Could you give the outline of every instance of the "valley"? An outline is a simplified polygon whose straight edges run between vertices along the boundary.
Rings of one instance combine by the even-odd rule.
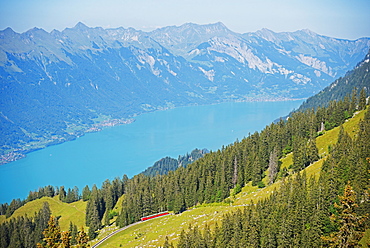
[[[0,155],[2,164],[24,157],[27,153],[49,146],[73,140],[92,130],[106,121],[120,120],[126,122],[143,113],[192,105],[204,105],[234,101],[261,101],[303,99],[315,94],[334,80],[355,67],[368,51],[370,46],[370,39],[344,40],[319,35],[309,30],[276,33],[267,29],[242,34],[233,32],[222,23],[203,25],[188,23],[178,26],[170,26],[146,32],[129,28],[106,29],[98,27],[94,28],[79,23],[73,27],[60,31],[47,32],[42,29],[35,28],[23,33],[17,33],[8,28],[0,32],[0,79],[1,83],[0,102],[1,143]]]
[[[156,161],[167,156],[176,158],[189,152],[196,148],[206,148],[210,150],[220,149],[223,145],[231,143],[237,139],[241,139],[250,132],[262,129],[266,123],[288,114],[292,110],[299,107],[302,101],[286,101],[284,102],[255,102],[223,103],[215,105],[209,105],[182,107],[169,110],[152,112],[135,117],[136,121],[126,125],[120,125],[109,128],[104,128],[99,132],[89,133],[75,140],[52,146],[30,153],[26,158],[0,166],[0,173],[2,177],[0,184],[0,203],[10,202],[14,198],[24,199],[30,191],[49,185],[71,187],[77,186],[80,190],[86,185],[90,186],[108,179],[113,180],[116,176],[121,177],[125,174],[131,177],[145,170]],[[29,175],[35,175],[34,180],[29,180]]]
[[[177,245],[182,229],[187,230],[190,226],[204,229],[206,225],[213,231],[216,225],[220,225],[225,214],[235,212],[236,209],[242,209],[246,206],[250,206],[270,197],[273,192],[278,192],[283,181],[278,180],[273,184],[263,188],[259,188],[248,183],[238,194],[231,196],[220,203],[200,204],[190,208],[180,214],[166,216],[156,219],[143,222],[130,227],[125,230],[118,233],[104,242],[98,247],[162,247],[167,237],[173,244]],[[79,225],[84,225],[85,220],[79,211],[85,211],[86,207],[86,202],[80,201],[68,204],[60,202],[57,196],[53,198],[44,198],[30,202],[15,211],[11,218],[15,218],[23,215],[33,213],[40,209],[43,202],[48,202],[53,215],[61,215],[59,222],[62,230],[68,230],[70,221]],[[317,138],[317,148],[319,152],[320,159],[303,170],[308,178],[313,177],[318,180],[324,160],[327,160],[328,148],[336,144],[340,130],[340,126],[326,132]],[[354,139],[358,134],[358,125],[363,118],[367,110],[356,113],[353,118],[347,121],[343,125],[344,130]],[[93,245],[108,234],[118,229],[114,224],[115,218],[111,220],[111,225],[101,230],[98,238],[94,240],[89,244]],[[292,158],[293,154],[291,152],[281,159],[281,168],[288,168],[292,163]],[[125,196],[122,196],[113,209],[118,212],[122,210],[122,201]],[[368,231],[362,243],[370,242],[370,234]],[[5,216],[0,216],[1,222],[5,220]],[[294,174],[288,177],[296,177]],[[290,179],[284,178],[285,181]]]
[[[245,186],[240,193],[225,200],[227,203],[203,204],[190,209],[178,215],[174,215],[168,216],[142,223],[115,235],[103,243],[99,247],[133,247],[159,247],[164,245],[166,236],[173,244],[177,244],[180,234],[183,229],[187,230],[189,226],[197,226],[203,231],[206,224],[212,231],[215,227],[216,223],[220,224],[224,215],[235,210],[237,208],[242,209],[246,206],[257,203],[269,197],[274,192],[278,191],[281,186],[282,181],[278,181],[273,184],[264,188],[260,189],[256,186],[250,184]],[[335,144],[338,138],[340,128],[338,127],[327,132],[323,135],[317,138],[317,147],[320,152],[321,159],[311,165],[302,171],[306,174],[308,178],[313,177],[317,180],[320,175],[321,167],[327,155],[327,148]],[[364,110],[343,125],[345,131],[354,138],[357,133],[359,123],[364,117]],[[281,160],[282,163],[281,168],[288,167],[292,162],[292,153],[291,153]],[[370,242],[370,230],[367,231],[366,238],[363,243]],[[105,236],[105,231],[97,238],[100,239]],[[175,230],[173,227],[177,227]]]
[[[10,28],[0,31],[0,148],[2,159],[0,170],[0,247],[82,247],[93,246],[119,229],[125,228],[105,240],[99,247],[323,247],[334,246],[366,247],[370,245],[369,191],[370,173],[370,77],[370,37],[353,40],[338,39],[317,34],[307,29],[278,33],[265,29],[249,33],[235,33],[221,23],[202,25],[190,23],[159,28],[146,32],[130,28],[91,28],[80,22],[72,28],[51,31],[35,28],[20,34]],[[142,216],[149,216],[163,211],[170,212],[166,216],[141,222]]]

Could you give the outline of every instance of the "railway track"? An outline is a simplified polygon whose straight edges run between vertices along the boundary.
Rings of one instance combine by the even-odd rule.
[[[141,223],[143,222],[139,221],[119,229],[111,233],[105,237],[95,244],[90,247],[93,248],[97,247],[107,240],[108,239],[114,235],[126,229]]]
[[[97,247],[103,243],[108,239],[118,233],[122,231],[138,224],[143,223],[143,221],[148,221],[148,220],[156,218],[159,218],[168,215],[168,212],[162,212],[160,213],[144,217],[141,219],[142,221],[139,221],[124,227],[117,230],[111,233],[102,239],[92,246],[90,247],[93,248]]]

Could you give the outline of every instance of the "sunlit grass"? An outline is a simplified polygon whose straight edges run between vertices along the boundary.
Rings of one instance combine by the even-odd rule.
[[[235,209],[235,207],[225,206],[208,206],[206,207],[194,208],[177,215],[170,215],[159,218],[146,221],[121,232],[104,242],[100,247],[158,247],[164,244],[166,235],[175,245],[177,242],[182,229],[186,229],[190,226],[198,226],[201,230],[207,224],[212,230],[214,227],[216,222],[219,222],[224,214],[228,211]]]
[[[201,230],[207,224],[212,230],[216,222],[220,222],[224,214],[234,210],[267,198],[281,186],[282,181],[280,180],[273,184],[261,189],[256,186],[252,186],[252,182],[250,182],[243,188],[241,192],[233,197],[229,197],[230,203],[225,203],[203,204],[197,206],[178,215],[173,215],[151,220],[125,230],[109,239],[99,247],[159,247],[163,245],[165,241],[165,237],[168,236],[170,242],[177,243],[182,229],[187,229],[189,225],[195,226],[196,224]],[[305,170],[307,177],[313,176],[318,179],[325,157],[328,153],[328,146],[336,144],[340,128],[338,127],[328,131],[323,135],[318,137],[316,141],[319,153],[322,158],[309,166]],[[363,118],[364,110],[344,124],[344,128],[353,138],[356,134],[359,121]],[[281,168],[288,168],[293,162],[293,154],[289,153],[286,157],[281,159]],[[264,183],[267,185],[267,176]]]
[[[228,202],[205,204],[198,205],[193,208],[188,210],[181,214],[165,216],[157,219],[153,219],[139,224],[119,233],[106,241],[99,247],[158,247],[163,245],[165,241],[165,237],[168,236],[170,241],[176,244],[182,229],[187,229],[190,225],[194,226],[197,225],[201,229],[207,224],[212,230],[216,223],[220,224],[223,215],[238,208],[242,208],[247,205],[257,202],[268,197],[281,186],[281,179],[276,182],[261,189],[249,182],[242,190],[239,194],[228,198]],[[61,202],[57,196],[53,198],[45,197],[28,203],[24,206],[15,211],[11,218],[27,215],[32,216],[42,208],[44,202],[48,202],[53,215],[60,216],[59,222],[62,230],[68,230],[70,221],[80,227],[85,225],[85,218],[86,202],[80,201],[69,204]],[[338,127],[326,132],[321,136],[317,137],[316,142],[321,159],[308,167],[305,170],[308,177],[314,176],[316,179],[319,177],[322,165],[326,155],[328,154],[328,146],[336,143],[340,128]],[[363,119],[364,111],[357,114],[343,125],[345,130],[352,138],[357,134],[359,121]],[[289,153],[286,157],[281,159],[281,168],[288,168],[293,162],[293,154]],[[118,228],[113,225],[101,231],[98,239],[100,239]],[[124,196],[121,196],[113,210],[120,212],[122,208],[122,203]],[[6,221],[5,216],[0,215],[0,223]],[[268,175],[263,179],[266,186]],[[115,222],[115,218],[110,222]],[[366,236],[370,236],[369,231]],[[98,241],[94,240],[92,244]]]
[[[19,216],[25,216],[27,213],[27,216],[32,217],[43,207],[44,202],[48,202],[52,215],[56,216],[60,216],[59,223],[62,231],[69,230],[69,225],[71,221],[79,228],[81,228],[81,226],[85,226],[85,212],[87,203],[82,201],[83,200],[79,201],[68,204],[60,201],[58,196],[52,198],[48,197],[44,197],[27,203],[23,206],[16,210],[10,218],[16,218]],[[5,216],[1,217],[0,222],[5,220]]]

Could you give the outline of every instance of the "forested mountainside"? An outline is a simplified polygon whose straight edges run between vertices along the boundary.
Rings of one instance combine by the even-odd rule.
[[[370,165],[370,149],[368,141],[370,137],[370,113],[368,110],[360,127],[360,131],[356,137],[352,138],[341,129],[337,143],[332,149],[328,158],[324,161],[319,178],[308,178],[305,173],[298,172],[295,177],[283,181],[279,190],[274,192],[267,199],[225,215],[222,220],[220,226],[216,226],[213,231],[206,227],[202,230],[197,227],[190,227],[181,233],[177,246],[181,248],[190,247],[369,247],[369,238],[366,243],[360,242],[365,232],[369,227],[370,221],[368,216],[370,207],[369,193]],[[168,241],[163,247],[170,247]]]
[[[185,167],[210,152],[206,149],[195,149],[189,154],[185,154],[187,155],[180,156],[176,159],[169,157],[162,158],[162,159],[154,163],[154,165],[148,168],[143,172],[141,173],[147,176],[154,176],[158,174],[161,175],[168,174],[169,171],[173,171],[179,168],[180,167]]]
[[[89,131],[99,130],[103,126],[109,126],[130,122],[132,117],[145,112],[193,104],[207,104],[235,100],[272,100],[308,97],[322,89],[335,79],[354,67],[366,54],[370,46],[370,38],[362,38],[355,41],[336,39],[316,34],[308,30],[287,33],[275,33],[266,29],[253,33],[239,34],[231,31],[221,23],[207,25],[185,24],[179,27],[166,27],[149,32],[120,28],[114,29],[90,28],[79,22],[75,27],[49,33],[41,29],[35,28],[19,35],[9,28],[0,32],[0,108],[1,162],[8,162],[21,157],[24,153],[50,145],[73,139]]]
[[[318,110],[294,113],[288,120],[267,126],[264,130],[215,152],[211,152],[186,167],[182,167],[165,175],[147,176],[140,174],[130,179],[125,176],[112,181],[106,180],[100,189],[85,187],[80,197],[77,189],[70,189],[46,187],[38,192],[31,192],[29,198],[36,199],[38,195],[56,197],[65,202],[75,202],[81,198],[87,202],[85,219],[90,240],[96,238],[100,228],[111,224],[111,220],[118,214],[115,225],[124,226],[139,220],[143,216],[166,210],[180,213],[197,204],[217,202],[230,202],[229,196],[238,194],[244,186],[250,182],[262,188],[279,180],[281,185],[268,199],[248,206],[242,211],[233,212],[225,216],[215,229],[200,229],[196,227],[186,228],[175,243],[180,247],[203,247],[243,247],[247,246],[268,247],[284,247],[288,244],[299,246],[309,245],[314,247],[339,240],[341,236],[357,243],[370,219],[363,218],[370,206],[368,196],[370,163],[366,160],[370,157],[370,113],[363,99],[356,98],[356,102],[352,104],[344,101],[332,102],[329,107]],[[40,228],[58,224],[53,218],[51,224],[45,224],[49,212],[47,204],[35,216],[13,218],[0,224],[1,246],[7,247],[34,247],[36,242],[42,242]],[[348,134],[341,129],[337,143],[328,147],[329,154],[317,151],[316,138],[329,130],[333,125],[322,131],[322,123],[329,122],[337,126],[342,124],[361,109],[363,118],[355,129],[359,132]],[[321,158],[320,155],[325,157],[319,179],[308,178],[299,172]],[[342,228],[341,221],[348,213],[353,215],[354,237],[343,233],[348,231]],[[292,163],[287,167],[281,167],[278,161],[285,156],[292,156]],[[15,211],[17,200],[8,205],[1,205],[1,212]],[[87,236],[83,230],[79,231],[72,222],[70,229],[77,243],[77,234]],[[114,207],[121,198],[119,213]],[[170,247],[171,237],[165,245]],[[349,209],[343,206],[349,202]]]
[[[324,89],[317,94],[307,99],[300,107],[297,111],[301,111],[307,109],[316,108],[320,106],[327,106],[328,101],[337,100],[342,100],[347,96],[348,98],[350,90],[355,90],[353,96],[355,97],[359,94],[364,94],[367,98],[370,94],[370,72],[369,74],[370,66],[370,49],[365,58],[352,70],[346,73],[346,75],[336,80]],[[363,90],[363,92],[360,91]],[[346,100],[349,101],[349,99]]]
[[[186,168],[181,168],[164,176],[148,177],[141,175],[134,176],[126,185],[125,197],[123,203],[123,210],[117,221],[121,226],[136,222],[140,217],[166,209],[178,213],[183,211],[187,208],[203,202],[209,203],[222,201],[229,196],[231,189],[238,190],[251,180],[254,185],[264,186],[261,180],[266,176],[265,171],[269,169],[269,180],[272,184],[276,179],[288,175],[286,170],[279,170],[277,162],[272,162],[293,151],[293,161],[291,168],[293,172],[298,172],[320,158],[317,149],[315,142],[316,137],[322,129],[323,123],[334,123],[327,126],[326,131],[341,124],[354,113],[355,109],[351,109],[351,102],[340,101],[331,103],[328,108],[323,108],[316,112],[312,111],[296,113],[286,121],[281,120],[278,124],[271,124],[259,133],[257,132],[242,140],[215,152],[211,152]],[[358,105],[356,100],[356,104],[363,109],[367,105],[363,102]],[[360,142],[361,146],[368,149],[366,142]]]

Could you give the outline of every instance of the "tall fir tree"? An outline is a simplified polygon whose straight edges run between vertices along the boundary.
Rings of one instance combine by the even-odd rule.
[[[366,107],[366,93],[365,88],[363,88],[360,93],[359,100],[359,105],[358,109],[360,110],[364,110]]]
[[[61,233],[61,248],[70,248],[71,246],[71,233],[69,231],[65,231]]]
[[[79,232],[76,241],[77,239],[77,245],[75,245],[79,248],[84,248],[88,247],[89,236],[85,232],[83,227],[81,227],[81,230]]]
[[[271,151],[269,159],[269,165],[268,170],[269,182],[270,186],[274,181],[279,168],[278,167],[278,160],[277,149],[278,148],[274,147],[273,151]]]
[[[50,216],[50,219],[49,219],[47,228],[46,228],[43,233],[44,237],[45,244],[46,243],[44,247],[47,248],[58,248],[60,244],[61,240],[61,233],[57,218],[53,216]]]
[[[70,223],[69,230],[71,237],[71,245],[73,245],[77,244],[77,239],[76,241],[78,234],[77,226],[75,225],[71,222]]]
[[[331,218],[332,222],[333,222],[339,226],[338,231],[330,234],[331,235],[322,238],[329,243],[331,247],[341,247],[346,248],[353,247],[357,247],[360,240],[363,236],[365,231],[364,221],[366,220],[367,216],[358,216],[356,212],[356,208],[358,208],[358,204],[356,202],[356,194],[352,188],[349,181],[345,188],[343,196],[339,196],[340,204],[334,203],[337,213],[332,214]]]
[[[59,193],[59,197],[60,201],[65,202],[67,194],[63,185],[62,187],[61,185]]]
[[[82,193],[82,197],[83,201],[88,201],[90,198],[91,192],[88,185],[86,185],[83,189]]]

